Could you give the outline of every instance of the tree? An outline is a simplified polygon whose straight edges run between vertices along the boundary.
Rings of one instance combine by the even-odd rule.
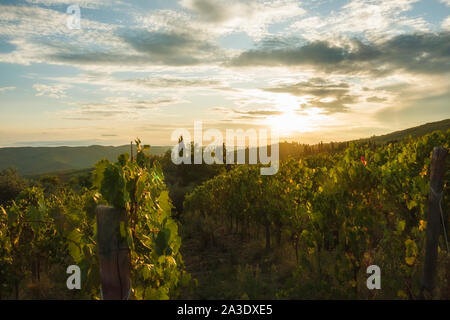
[[[39,180],[39,181],[43,188],[45,193],[54,193],[60,184],[60,181],[58,177],[57,176],[45,175],[47,176],[42,176]]]
[[[19,194],[26,186],[25,180],[21,178],[16,169],[12,168],[8,168],[0,171],[0,205],[4,206],[12,200],[14,200]]]

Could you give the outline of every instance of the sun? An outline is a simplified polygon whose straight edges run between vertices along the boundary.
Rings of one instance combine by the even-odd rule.
[[[309,131],[308,120],[307,116],[298,114],[299,106],[303,101],[304,103],[303,99],[289,95],[283,94],[279,94],[275,97],[277,108],[281,113],[280,114],[267,117],[265,123],[272,129],[278,131],[281,136],[292,136],[296,132],[302,132]]]
[[[293,111],[286,111],[280,115],[269,117],[267,119],[267,124],[273,129],[278,130],[280,135],[290,135],[296,132],[302,132],[307,131],[305,117],[298,115]]]
[[[282,94],[278,93],[276,94],[272,94],[270,97],[279,113],[268,116],[263,120],[264,124],[272,130],[277,130],[280,137],[287,138],[293,138],[300,133],[316,131],[327,118],[318,108],[310,107],[305,109],[300,106],[308,104],[308,97],[303,97],[293,96],[289,94]]]

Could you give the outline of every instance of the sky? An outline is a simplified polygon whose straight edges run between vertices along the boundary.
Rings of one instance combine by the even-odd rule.
[[[277,129],[282,140],[310,143],[348,140],[382,134],[450,117],[450,0],[315,0],[305,1],[283,0],[146,0],[124,1],[102,0],[0,0],[0,146],[115,145],[125,144],[138,137],[145,143],[153,145],[174,145],[170,135],[175,129],[186,128],[192,132],[195,121],[202,121],[204,129]],[[80,7],[80,29],[68,28],[68,21],[74,16],[66,10],[73,4]]]

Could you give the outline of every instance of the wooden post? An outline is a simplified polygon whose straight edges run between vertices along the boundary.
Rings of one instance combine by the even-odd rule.
[[[132,162],[133,160],[133,143],[131,140],[130,145],[130,158]]]
[[[435,147],[433,150],[430,171],[430,192],[428,198],[428,211],[427,216],[425,260],[420,292],[420,298],[432,298],[437,264],[437,250],[439,237],[441,230],[441,216],[440,199],[443,195],[443,179],[445,171],[445,164],[448,151],[447,149],[440,147]]]
[[[118,209],[112,207],[99,205],[96,209],[97,223],[98,246],[101,282],[102,286],[102,298],[105,300],[124,300],[128,299],[131,287],[130,276],[130,251],[128,247],[126,239],[122,239],[120,232],[120,224],[126,225],[125,222],[126,220],[125,213]]]

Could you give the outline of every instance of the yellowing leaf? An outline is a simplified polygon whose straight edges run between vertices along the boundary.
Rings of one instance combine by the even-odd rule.
[[[421,231],[425,230],[427,225],[427,222],[423,220],[420,220],[419,229]]]
[[[405,260],[407,264],[411,266],[412,265],[413,265],[415,261],[415,257],[406,257]]]
[[[397,229],[399,232],[403,232],[405,228],[406,224],[405,220],[400,220],[402,221],[399,221],[397,225]]]
[[[402,290],[398,290],[397,295],[397,296],[401,298],[406,298],[404,299],[408,298],[407,294]]]
[[[166,260],[170,263],[168,264],[176,265],[176,263],[175,259],[171,256],[166,256]]]
[[[410,200],[412,201],[408,201],[407,204],[407,208],[410,210],[417,206],[417,202],[414,200]]]
[[[409,266],[413,265],[415,261],[418,254],[418,249],[416,244],[413,240],[409,239],[405,241],[406,253],[405,258],[406,264],[411,265]]]

